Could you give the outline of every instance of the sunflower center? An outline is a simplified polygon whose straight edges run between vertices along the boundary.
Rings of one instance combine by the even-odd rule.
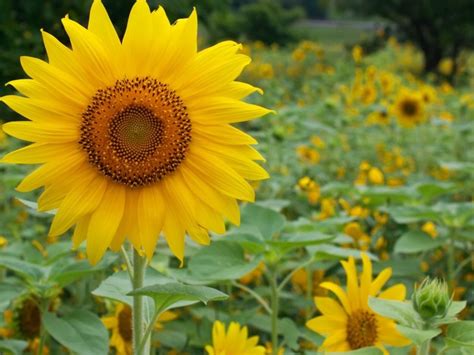
[[[131,342],[132,340],[132,312],[130,307],[126,306],[119,312],[118,317],[118,330],[122,339],[126,341],[127,342]]]
[[[191,139],[191,122],[187,113],[187,109],[182,100],[168,85],[151,78],[121,79],[112,86],[97,91],[90,104],[82,115],[80,144],[88,156],[88,161],[104,175],[117,182],[133,188],[152,184],[162,179],[176,170],[185,158]]]
[[[22,304],[19,311],[18,324],[20,332],[23,335],[27,338],[30,339],[37,337],[40,333],[41,321],[41,314],[38,306],[34,299],[26,299]]]
[[[374,345],[377,339],[377,321],[374,314],[367,311],[360,310],[354,312],[348,319],[346,331],[347,335],[347,340],[350,346],[353,350]]]
[[[402,107],[403,112],[408,116],[413,116],[416,114],[418,107],[417,103],[415,101],[409,100],[407,100],[403,102]]]

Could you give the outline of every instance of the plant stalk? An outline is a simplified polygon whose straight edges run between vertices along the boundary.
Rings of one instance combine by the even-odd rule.
[[[428,339],[418,347],[417,351],[417,355],[429,355],[431,342],[431,339]]]
[[[272,355],[278,355],[278,324],[279,302],[278,287],[276,277],[276,272],[272,270],[270,279],[271,295],[271,311],[272,309],[271,318],[271,328],[272,350]]]
[[[132,320],[133,326],[133,343],[134,355],[144,355],[149,354],[150,344],[150,336],[147,340],[143,339],[146,327],[145,316],[144,297],[141,295],[134,295],[133,298]],[[133,255],[133,269],[132,286],[133,290],[143,287],[146,267],[146,258],[141,256],[134,248]],[[143,341],[145,345],[140,350],[140,343]]]

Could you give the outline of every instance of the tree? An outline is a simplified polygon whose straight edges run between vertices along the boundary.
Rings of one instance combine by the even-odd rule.
[[[474,48],[474,0],[382,0],[347,0],[346,4],[359,13],[379,16],[396,24],[399,31],[420,48],[424,55],[425,63],[424,72],[435,72],[442,58],[449,57],[453,59],[456,67],[456,60],[463,49]]]

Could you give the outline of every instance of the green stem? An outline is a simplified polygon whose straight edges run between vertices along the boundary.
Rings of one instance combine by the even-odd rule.
[[[40,340],[38,348],[38,355],[43,355],[44,349],[46,343],[47,333],[45,327],[41,324],[40,331]],[[40,302],[40,308],[41,316],[42,316],[48,311],[49,305],[49,300],[47,299],[42,299]]]
[[[449,286],[450,286],[451,290],[454,290],[455,284],[455,255],[454,242],[455,242],[453,233],[452,235],[451,233],[448,245],[448,251],[447,249],[448,255],[447,262]]]
[[[272,311],[271,316],[271,327],[272,349],[272,355],[278,355],[278,324],[279,302],[278,289],[276,276],[276,272],[273,270],[270,277],[271,297],[271,307]]]
[[[305,320],[309,320],[310,317],[312,312],[312,305],[311,303],[313,291],[313,271],[309,268],[311,267],[306,267],[306,273],[307,277],[306,281],[307,285],[306,290],[306,295],[307,305],[305,315]]]
[[[431,339],[428,339],[418,347],[417,351],[417,355],[429,355],[431,342]]]
[[[232,285],[245,291],[254,297],[270,315],[272,314],[272,310],[266,301],[257,293],[251,289],[242,284],[239,283],[233,280]]]
[[[133,267],[128,254],[124,246],[122,244],[121,249],[121,254],[126,264],[129,277],[132,282],[133,279]]]
[[[132,312],[133,324],[133,343],[134,355],[144,355],[149,353],[149,345],[150,343],[149,338],[144,340],[145,320],[144,314],[145,312],[143,295],[133,295],[133,308]],[[132,286],[133,290],[143,287],[146,267],[146,258],[139,255],[139,254],[134,248],[133,255],[133,271]],[[145,344],[142,349],[139,348],[143,338]],[[148,353],[146,352],[148,348]]]

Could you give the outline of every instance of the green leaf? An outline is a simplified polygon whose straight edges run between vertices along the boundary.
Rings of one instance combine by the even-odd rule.
[[[42,318],[43,325],[48,333],[58,342],[73,352],[80,354],[108,354],[109,341],[108,340],[108,332],[99,317],[93,313],[83,310],[76,310],[60,318],[52,313],[45,313]]]
[[[277,212],[279,212],[284,208],[290,205],[291,201],[287,200],[271,199],[267,199],[269,200],[260,200],[256,202],[256,204],[265,208],[269,208]]]
[[[238,244],[234,242],[224,241],[218,241],[200,250],[190,259],[188,268],[191,275],[199,279],[212,281],[217,280],[232,280],[237,279],[245,275],[255,269],[260,262],[260,258],[254,258],[251,262],[245,259],[243,248]]]
[[[112,275],[103,281],[92,293],[93,295],[110,299],[132,306],[133,302],[133,298],[127,294],[132,290],[132,288],[128,274],[124,271],[122,271]],[[151,267],[147,268],[144,283],[145,286],[156,284],[163,284],[174,280],[163,275]]]
[[[294,248],[298,248],[313,245],[315,245],[327,242],[335,238],[335,235],[331,235],[325,234],[318,232],[310,232],[308,233],[298,233],[289,235],[285,234],[280,237],[280,238],[269,241],[270,244],[277,247],[282,250],[287,251]]]
[[[227,299],[229,297],[220,291],[206,286],[188,285],[176,282],[170,282],[172,283],[158,284],[141,288],[127,294],[131,296],[136,295],[144,295],[152,298],[155,303],[155,310],[159,310],[162,311],[168,309],[180,301],[188,301],[195,302],[200,301],[206,304],[210,301],[214,300],[218,301]]]
[[[275,233],[279,233],[283,228],[285,224],[285,220],[284,216],[274,210],[256,205],[247,205],[242,212],[242,225],[249,225],[257,227],[261,234],[264,239],[271,239]]]
[[[416,328],[420,324],[420,320],[418,314],[413,308],[411,302],[405,302],[393,300],[389,300],[373,297],[369,297],[368,304],[371,309],[378,314],[396,321],[401,324],[407,326]]]
[[[50,281],[57,283],[62,287],[64,287],[70,284],[91,274],[107,269],[110,265],[116,258],[103,258],[100,263],[92,267],[89,262],[85,260],[78,261],[74,260],[70,260],[64,263],[56,263],[50,273],[49,278]]]
[[[443,239],[434,239],[425,233],[420,231],[409,231],[401,236],[397,241],[394,247],[394,251],[397,253],[416,253],[425,251],[433,249],[443,245]]]
[[[56,210],[54,210],[43,212],[38,212],[38,204],[35,202],[19,198],[16,199],[34,212],[35,215],[45,216],[50,215],[54,215],[56,214]]]
[[[187,339],[187,335],[183,331],[179,331],[166,329],[162,329],[155,333],[153,339],[158,341],[162,344],[170,348],[174,349],[183,350],[186,345]]]
[[[446,336],[445,340],[448,347],[464,347],[469,349],[474,350],[474,321],[470,320],[468,321],[460,321],[452,324],[448,326]]]
[[[5,355],[10,355],[8,354],[17,355],[22,355],[28,344],[26,341],[20,340],[8,339],[10,340],[0,340],[0,354],[4,354],[3,350],[4,351],[6,352]]]
[[[390,214],[395,221],[400,224],[406,224],[428,220],[438,220],[441,214],[431,208],[426,206],[396,206],[394,207],[380,209]]]
[[[426,329],[428,330],[417,329],[397,324],[397,328],[402,335],[411,340],[417,345],[419,346],[429,339],[432,339],[441,333],[441,329]]]
[[[414,185],[414,188],[425,198],[429,200],[441,195],[445,194],[454,190],[455,185],[451,183],[441,182],[425,182],[419,183]]]
[[[35,280],[37,281],[45,276],[46,270],[38,265],[19,259],[11,257],[5,256],[0,256],[0,265],[14,272],[20,276],[26,279]]]
[[[25,289],[26,288],[22,285],[3,280],[0,284],[0,312],[3,312],[9,305],[12,300],[13,300],[22,293]]]

